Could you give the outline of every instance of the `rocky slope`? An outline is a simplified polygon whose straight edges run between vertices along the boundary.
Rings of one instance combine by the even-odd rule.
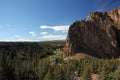
[[[68,33],[66,41],[66,44],[64,50],[64,57],[71,56],[77,53],[85,52],[86,53],[93,56],[100,57],[116,57],[120,56],[120,8],[117,9],[110,12],[95,12],[90,14],[88,18],[88,20],[82,20],[74,22],[70,27]]]

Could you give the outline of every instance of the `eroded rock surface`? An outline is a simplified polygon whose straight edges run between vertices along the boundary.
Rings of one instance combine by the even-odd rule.
[[[116,57],[120,56],[120,8],[117,9],[110,12],[95,12],[90,14],[88,18],[88,20],[82,20],[74,22],[70,27],[68,33],[66,40],[66,44],[64,50],[64,57],[71,56],[77,53],[84,52],[90,55],[98,57]]]

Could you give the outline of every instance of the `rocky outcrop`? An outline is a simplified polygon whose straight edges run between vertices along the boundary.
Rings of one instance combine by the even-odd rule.
[[[119,21],[120,23],[120,8],[117,9],[110,12],[108,12],[108,14],[111,18],[113,20],[118,23]]]
[[[120,10],[119,8],[110,12],[95,12],[90,14],[88,18],[88,20],[82,20],[74,22],[70,27],[68,33],[66,41],[66,44],[64,50],[64,57],[71,56],[77,53],[85,52],[86,53],[93,56],[100,57],[118,57],[120,54]]]

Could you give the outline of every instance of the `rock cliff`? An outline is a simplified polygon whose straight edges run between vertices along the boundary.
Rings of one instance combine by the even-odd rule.
[[[74,22],[70,27],[68,33],[66,40],[66,44],[64,48],[64,57],[66,57],[74,55],[74,54],[84,52],[90,55],[98,57],[116,57],[120,56],[120,8],[117,9],[109,12],[94,12],[89,15],[88,20],[82,20]]]

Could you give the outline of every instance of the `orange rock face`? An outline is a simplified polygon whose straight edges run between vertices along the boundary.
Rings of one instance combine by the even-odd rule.
[[[87,21],[86,20],[82,20],[74,22],[70,27],[69,30],[66,40],[66,44],[64,48],[64,57],[71,56],[77,53],[84,52],[90,55],[98,57],[116,57],[120,56],[120,9],[117,9],[110,12],[95,12],[90,14]]]
[[[117,9],[112,11],[107,14],[116,22],[120,22],[120,8]]]

